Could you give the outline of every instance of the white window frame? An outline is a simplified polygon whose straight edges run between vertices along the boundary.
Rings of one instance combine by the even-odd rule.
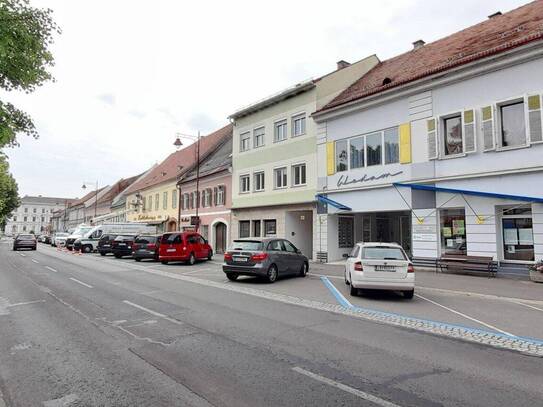
[[[284,189],[288,187],[288,167],[286,166],[281,166],[273,169],[273,181],[274,189],[278,190],[279,189]],[[280,170],[284,170],[285,172],[286,178],[287,178],[284,185],[280,186],[277,185],[277,181],[276,172]]]
[[[521,95],[501,100],[496,102],[492,104],[494,109],[495,114],[494,119],[495,133],[496,151],[505,151],[525,148],[530,147],[529,135],[528,131],[529,127],[528,118],[526,112],[526,102],[525,95]],[[501,107],[512,104],[518,103],[523,102],[524,111],[525,127],[525,143],[517,146],[503,147],[502,121],[501,112]]]
[[[307,132],[307,117],[306,112],[301,112],[296,114],[292,115],[291,120],[292,131],[291,132],[291,137],[298,137],[306,134]],[[300,133],[296,133],[296,121],[302,119],[303,119],[303,131]]]
[[[306,186],[307,184],[307,163],[305,162],[299,162],[301,163],[296,163],[291,166],[291,170],[292,174],[291,175],[292,187],[297,187]],[[295,182],[296,177],[295,174],[296,168],[302,168],[300,167],[305,167],[305,182],[297,184]],[[302,174],[300,169],[300,180],[302,179],[301,174]]]
[[[240,181],[239,188],[240,194],[246,194],[251,192],[251,187],[250,189],[251,183],[251,178],[250,174],[241,174],[239,178],[239,183]],[[247,188],[248,189],[244,190],[243,185],[244,187],[244,179],[247,179]]]
[[[162,209],[165,210],[167,209],[168,199],[168,191],[164,191],[163,194],[163,198]]]
[[[188,209],[190,208],[190,194],[188,193],[184,193],[183,196],[183,209],[187,210]]]
[[[203,207],[210,207],[210,198],[212,194],[212,193],[209,188],[207,188],[204,190],[203,203]]]
[[[365,135],[357,135],[352,137],[351,137],[346,141],[348,141],[347,146],[347,166],[348,170],[346,171],[356,170],[363,169],[361,168],[366,168],[367,158],[366,139]],[[364,165],[360,167],[355,168],[351,168],[351,140],[358,139],[360,138],[363,139],[363,144],[364,144],[363,148],[364,158]],[[376,134],[374,133],[369,133],[372,134]]]
[[[265,191],[265,171],[261,170],[257,171],[256,170],[253,174],[253,191],[256,192],[260,192]],[[262,187],[258,189],[257,190],[257,185],[258,185],[257,181],[257,177],[260,177],[258,176],[262,176],[262,183],[261,181]]]
[[[463,112],[465,109],[450,112],[442,115],[436,116],[438,129],[438,143],[437,147],[438,151],[438,159],[442,160],[458,158],[467,156],[467,153],[465,151],[465,136],[464,121]],[[457,154],[445,155],[445,120],[452,118],[460,115],[461,128],[462,134],[462,152]],[[477,136],[475,134],[475,139]],[[474,111],[475,116],[475,108]]]
[[[225,198],[224,190],[225,186],[223,185],[218,185],[217,188],[217,201],[216,206],[224,206],[226,197]]]
[[[273,135],[273,139],[274,143],[276,143],[284,141],[288,139],[288,122],[287,118],[284,118],[274,121]],[[278,125],[284,126],[285,130],[285,133],[284,138],[280,139],[277,138],[277,133]]]
[[[246,131],[242,133],[240,133],[240,143],[239,148],[240,152],[242,152],[250,150],[250,145],[251,133],[250,131]],[[244,141],[247,141],[247,145],[245,149],[244,147]]]
[[[264,126],[260,126],[253,129],[253,148],[257,148],[264,147],[265,145],[265,126],[263,125]],[[257,137],[256,132],[259,130],[263,130],[262,137],[262,144],[257,144],[256,139],[257,141]]]

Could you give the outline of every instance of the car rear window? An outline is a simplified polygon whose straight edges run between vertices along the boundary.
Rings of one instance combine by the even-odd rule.
[[[20,240],[33,240],[34,238],[34,236],[32,235],[19,235],[18,238]]]
[[[238,250],[257,251],[262,250],[263,246],[262,242],[260,241],[234,240],[232,245],[231,250]]]
[[[383,247],[367,247],[363,249],[362,258],[364,259],[387,260],[406,260],[403,250],[399,248],[382,246]]]
[[[157,237],[155,236],[139,236],[135,241],[135,243],[146,244],[152,243],[156,243],[157,239]]]
[[[130,240],[134,239],[134,236],[128,235],[120,235],[115,238],[115,241]]]

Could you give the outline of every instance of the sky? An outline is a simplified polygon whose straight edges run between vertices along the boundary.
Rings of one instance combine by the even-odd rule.
[[[52,9],[54,18],[62,30],[52,47],[56,65],[51,70],[56,80],[29,94],[11,92],[0,96],[31,114],[41,137],[36,140],[23,135],[19,137],[20,147],[6,149],[12,172],[18,182],[20,195],[37,195],[63,197],[80,197],[84,195],[83,183],[102,186],[143,172],[175,150],[173,144],[177,132],[189,134],[206,134],[227,124],[229,115],[240,108],[301,81],[333,71],[339,59],[354,62],[374,53],[382,60],[410,50],[413,42],[419,39],[430,42],[484,20],[495,11],[506,12],[527,2],[516,0],[458,0],[451,2],[428,0],[325,0],[225,1],[55,0],[31,0],[32,6]]]

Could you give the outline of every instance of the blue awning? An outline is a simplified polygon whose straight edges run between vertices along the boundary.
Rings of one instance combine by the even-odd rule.
[[[500,199],[505,199],[518,201],[529,202],[543,203],[543,198],[539,197],[522,196],[516,195],[497,193],[470,190],[456,189],[451,188],[437,187],[429,185],[418,184],[394,183],[393,185],[397,187],[406,187],[417,190],[421,190],[430,191],[450,193],[456,194],[460,194],[484,197]]]
[[[350,211],[352,210],[351,208],[346,206],[323,195],[317,193],[316,198],[317,200],[323,203],[325,203],[334,207],[340,210]]]

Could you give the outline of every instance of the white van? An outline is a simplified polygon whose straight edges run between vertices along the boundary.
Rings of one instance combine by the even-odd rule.
[[[127,234],[131,235],[148,234],[157,234],[157,225],[150,225],[142,223],[116,223],[114,224],[105,224],[96,226],[87,231],[85,234],[75,241],[74,246],[76,250],[80,250],[86,253],[96,251],[98,242],[103,235],[108,234]]]
[[[72,250],[74,246],[75,241],[80,238],[93,228],[91,225],[84,224],[80,224],[66,239],[65,247],[69,249],[67,250]]]

